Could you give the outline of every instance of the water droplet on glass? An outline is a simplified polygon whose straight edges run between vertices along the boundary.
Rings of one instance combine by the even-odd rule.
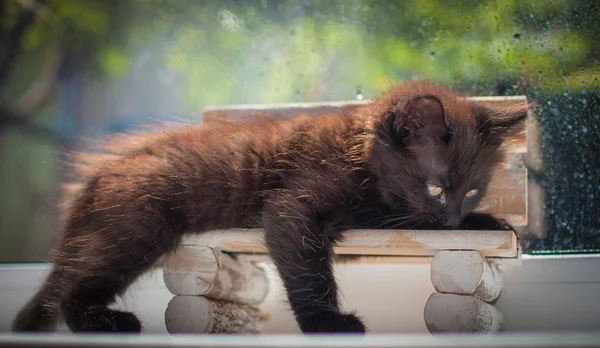
[[[240,27],[240,21],[235,14],[227,10],[223,10],[218,13],[217,18],[218,20],[224,28],[231,31],[235,31],[239,29]]]
[[[361,86],[357,86],[356,91],[356,99],[358,100],[362,100],[363,98],[362,88]]]

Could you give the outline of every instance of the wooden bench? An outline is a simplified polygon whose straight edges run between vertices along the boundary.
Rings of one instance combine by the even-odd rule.
[[[502,283],[496,260],[507,259],[519,260],[520,250],[517,235],[511,231],[469,231],[351,230],[346,232],[344,240],[333,248],[337,255],[352,255],[353,262],[360,262],[362,256],[377,256],[391,262],[397,262],[408,256],[432,258],[431,278],[436,292],[430,297],[424,310],[425,321],[430,332],[487,332],[501,330],[502,316],[491,304],[499,297]],[[167,328],[171,333],[255,333],[260,331],[261,314],[256,308],[268,294],[269,288],[265,273],[256,263],[267,260],[262,229],[247,230],[235,229],[214,231],[184,239],[178,251],[167,259],[164,268],[164,279],[168,288],[175,296],[167,308],[165,317]],[[541,224],[538,209],[528,209],[533,192],[538,198],[535,186],[528,185],[524,162],[526,155],[537,151],[529,132],[525,130],[505,143],[507,161],[498,170],[485,197],[477,209],[507,220],[521,233],[534,233]],[[355,109],[368,101],[348,101],[325,103],[301,103],[270,105],[246,105],[205,108],[203,115],[206,123],[221,119],[237,120],[250,119],[275,119],[288,118],[301,114],[316,115],[336,113],[350,116]],[[493,103],[527,103],[525,96],[510,97],[476,97],[472,99]]]

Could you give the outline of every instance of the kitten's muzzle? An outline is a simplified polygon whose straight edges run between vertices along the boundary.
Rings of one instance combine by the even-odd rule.
[[[447,216],[443,224],[446,228],[447,227],[454,229],[458,228],[460,226],[461,220],[460,215],[454,215],[450,216]]]
[[[444,211],[443,221],[443,225],[448,228],[455,229],[459,227],[461,223],[462,219],[461,214],[461,202],[457,202],[450,197],[446,204]]]

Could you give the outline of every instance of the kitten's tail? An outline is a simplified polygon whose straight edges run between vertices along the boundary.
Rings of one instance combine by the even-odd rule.
[[[61,278],[57,272],[53,270],[41,289],[20,311],[17,315],[12,324],[12,331],[17,332],[39,331],[46,332],[55,331],[60,315],[60,289],[62,289]]]

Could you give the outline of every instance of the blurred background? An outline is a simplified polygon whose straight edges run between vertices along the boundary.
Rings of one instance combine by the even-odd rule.
[[[523,240],[528,253],[579,253],[600,251],[600,2],[578,0],[544,1],[522,0],[385,1],[365,0],[324,1],[308,0],[235,0],[4,0],[0,2],[0,262],[45,262],[56,235],[60,183],[70,178],[64,152],[94,150],[94,141],[111,133],[129,131],[150,123],[172,120],[202,120],[202,107],[216,105],[369,99],[394,82],[425,79],[444,83],[474,95],[525,95],[535,103],[542,145],[541,164],[528,173],[543,191],[544,232]]]

